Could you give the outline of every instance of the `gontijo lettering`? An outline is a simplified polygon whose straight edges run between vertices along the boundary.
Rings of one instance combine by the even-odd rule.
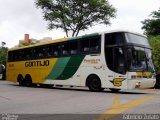
[[[33,61],[25,62],[25,67],[32,67],[45,66],[49,66],[49,60],[46,60],[42,61]]]

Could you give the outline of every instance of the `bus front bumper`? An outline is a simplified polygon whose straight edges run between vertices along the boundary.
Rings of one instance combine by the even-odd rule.
[[[155,86],[156,80],[157,79],[144,79],[136,80],[138,79],[134,80],[135,79],[131,80],[128,80],[128,89],[133,89],[146,88],[153,88]]]

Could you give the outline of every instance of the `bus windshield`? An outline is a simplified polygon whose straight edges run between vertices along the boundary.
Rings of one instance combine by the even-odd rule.
[[[131,33],[125,33],[126,41],[128,43],[136,44],[143,45],[143,46],[150,47],[149,43],[146,37],[138,35]]]
[[[136,34],[125,32],[127,33],[120,32],[118,33],[113,33],[105,34],[105,56],[107,63],[108,68],[113,71],[117,73],[124,74],[128,71],[136,72],[137,71],[146,71],[153,72],[155,71],[152,63],[151,54],[152,54],[151,51],[149,43],[146,37]],[[125,61],[128,61],[126,65],[125,62]],[[125,55],[126,54],[128,55]],[[108,57],[109,56],[111,57]]]
[[[129,33],[125,33],[126,41],[128,44],[132,43],[134,47],[131,47],[133,48],[129,50],[128,56],[131,56],[130,61],[128,64],[130,72],[131,71],[147,71],[154,72],[154,68],[152,62],[151,55],[151,51],[149,43],[146,37],[135,34]],[[143,46],[141,47],[137,47],[139,46]],[[138,46],[136,46],[137,44]]]
[[[129,51],[131,52],[128,52],[128,56],[132,56],[128,58],[130,58],[130,59],[128,63],[129,69],[129,71],[145,71],[154,72],[154,68],[152,63],[151,54],[151,50],[147,48],[138,47],[134,46],[133,48],[128,50]]]

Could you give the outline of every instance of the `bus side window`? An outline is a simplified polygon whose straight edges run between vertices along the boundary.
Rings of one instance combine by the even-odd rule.
[[[59,56],[60,47],[58,43],[57,45],[53,45],[52,47],[53,51],[53,56],[55,57]]]
[[[90,52],[99,52],[100,48],[100,38],[92,38],[94,39],[90,39]]]
[[[70,42],[70,54],[73,55],[77,54],[78,52],[78,41],[73,41],[75,42]]]
[[[38,48],[38,57],[42,58],[44,55],[44,48],[42,47],[43,48]]]
[[[14,61],[14,51],[10,51],[8,54],[8,60],[9,62]]]
[[[14,51],[14,61],[17,61],[19,59],[19,55],[17,51]]]
[[[25,51],[26,59],[29,59],[27,60],[32,59],[32,49],[26,49]]]
[[[24,55],[25,57],[24,50],[20,50],[19,53],[19,60],[24,60]]]
[[[46,50],[45,46],[39,46],[41,47],[37,47],[33,50],[32,51],[34,58],[42,58],[46,57]]]
[[[46,46],[45,49],[45,55],[46,57],[50,57],[53,56],[52,46]]]
[[[85,40],[82,40],[80,41],[81,45],[81,51],[82,53],[86,53],[89,52],[89,39]]]
[[[34,59],[38,57],[36,48],[35,47],[32,51],[33,57]]]
[[[62,46],[62,55],[69,55],[69,43],[63,43]]]
[[[13,52],[8,52],[8,59],[9,63],[11,61],[13,61]]]
[[[115,45],[119,44],[123,44],[124,42],[123,34],[121,33],[108,33],[110,34],[106,34],[105,37],[105,46],[110,45],[114,45],[117,44]]]

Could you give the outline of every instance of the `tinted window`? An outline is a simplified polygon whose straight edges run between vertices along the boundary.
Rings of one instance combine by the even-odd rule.
[[[114,59],[114,48],[112,47],[105,47],[105,57],[107,65],[110,70],[114,71],[114,61],[113,63]]]
[[[32,50],[34,58],[43,58],[45,55],[45,47],[37,47]]]
[[[14,60],[13,57],[13,52],[8,52],[8,61],[13,61]]]
[[[19,52],[19,60],[24,60],[25,55],[24,50],[17,51]]]
[[[124,73],[125,75],[125,63],[124,50],[121,48],[114,48],[114,64],[115,72],[123,74]]]
[[[99,53],[100,51],[101,46],[100,42],[100,38],[102,37],[98,36],[96,37],[85,39],[80,41],[81,45],[81,52],[84,53],[88,53],[86,54],[93,53]]]
[[[105,50],[105,57],[107,64],[108,68],[113,71],[117,73],[124,74],[125,74],[126,70],[125,72],[125,61],[124,52],[123,48],[117,47],[106,47]]]
[[[46,57],[50,57],[53,56],[53,50],[51,44],[50,46],[46,46],[45,49],[45,55]]]
[[[69,55],[69,43],[67,42],[68,43],[64,43],[61,45],[62,51],[62,55]]]
[[[16,61],[20,60],[21,56],[22,58],[21,51],[15,51],[11,53],[13,54],[12,58],[13,56],[13,60],[18,60]]]
[[[100,53],[100,49],[101,45],[100,44],[101,36],[95,36],[97,37],[92,37],[76,39],[75,41],[69,41],[58,43],[51,44],[47,45],[37,46],[30,48],[26,48],[19,50],[12,51],[8,52],[8,61],[28,60],[36,59],[40,59],[54,57],[60,57],[72,55],[77,55],[82,53],[85,54]]]
[[[25,50],[18,50],[10,52],[9,53],[9,57],[10,61],[15,61],[24,60],[26,56],[25,52],[23,51]],[[11,59],[10,60],[10,58],[11,58]]]
[[[76,41],[74,42],[70,42],[70,54],[73,55],[77,54],[78,52],[78,42]]]
[[[87,40],[81,40],[81,51],[82,53],[86,53],[89,52],[89,39]]]
[[[25,55],[25,59],[32,59],[32,49],[28,48],[30,49],[25,49],[24,51]]]
[[[149,43],[146,37],[145,37],[138,35],[130,33],[126,33],[125,36],[126,34],[127,42],[129,43],[133,43],[142,45],[150,47]]]
[[[110,34],[106,34],[105,37],[105,45],[111,45],[124,44],[125,41],[123,40],[125,40],[122,33],[108,33]]]
[[[100,39],[96,38],[92,38],[94,39],[90,39],[90,52],[96,52],[100,50]]]
[[[52,46],[53,51],[53,55],[54,57],[59,56],[60,50],[60,45],[58,44]]]

